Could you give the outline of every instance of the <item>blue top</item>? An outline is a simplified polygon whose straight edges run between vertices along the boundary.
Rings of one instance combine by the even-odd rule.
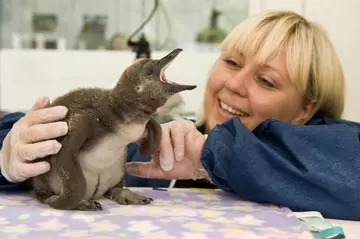
[[[294,125],[268,118],[251,133],[239,120],[235,118],[215,127],[208,135],[201,158],[202,163],[217,187],[246,199],[262,203],[271,203],[288,207],[295,211],[304,211],[315,210],[321,212],[325,217],[332,218],[354,220],[360,220],[360,143],[359,138],[360,124],[349,121],[315,117],[305,125]],[[169,180],[145,179],[126,175],[125,180],[127,186],[168,187]],[[20,113],[13,113],[0,118],[0,141],[2,142],[12,125],[24,114]],[[128,151],[128,161],[149,161],[151,157],[144,157],[140,155],[135,144],[131,144]],[[16,188],[27,186],[26,182],[14,184],[7,182],[5,178],[0,175],[0,190],[12,190]],[[203,182],[194,182],[190,180],[178,181],[178,187],[210,186]]]

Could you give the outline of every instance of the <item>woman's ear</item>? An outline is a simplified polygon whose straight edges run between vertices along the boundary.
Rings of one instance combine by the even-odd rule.
[[[310,102],[306,104],[303,108],[299,110],[297,114],[294,118],[291,123],[294,124],[305,124],[313,115],[317,105],[317,101],[315,100],[311,100]]]

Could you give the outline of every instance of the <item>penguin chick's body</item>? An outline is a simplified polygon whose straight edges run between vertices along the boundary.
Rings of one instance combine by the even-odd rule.
[[[65,120],[68,124],[69,129],[67,135],[57,139],[63,146],[57,154],[40,159],[50,162],[51,167],[50,171],[46,173],[33,178],[34,196],[42,203],[46,204],[55,209],[70,210],[101,210],[102,206],[96,200],[103,196],[115,201],[120,204],[149,204],[152,199],[141,196],[123,187],[124,183],[123,179],[127,157],[127,144],[138,141],[140,154],[151,155],[157,148],[161,139],[161,126],[152,116],[158,108],[164,105],[169,97],[184,90],[192,90],[197,86],[176,84],[167,80],[164,73],[166,68],[182,49],[176,49],[164,57],[158,60],[142,59],[136,62],[126,69],[113,89],[86,88],[74,90],[56,99],[51,106],[58,105],[65,105],[69,110]]]

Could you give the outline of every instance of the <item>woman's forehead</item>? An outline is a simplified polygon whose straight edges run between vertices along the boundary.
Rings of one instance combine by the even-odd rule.
[[[239,58],[250,58],[250,57],[259,64],[261,65],[265,64],[272,59],[276,59],[277,58],[282,57],[286,58],[285,50],[283,46],[281,45],[274,47],[276,46],[269,47],[265,45],[268,45],[263,43],[255,44],[251,44],[251,45],[246,43],[242,45],[241,46],[239,43],[222,50],[222,54],[225,56]]]
[[[279,67],[286,68],[286,52],[284,48],[283,48],[275,53],[254,52],[252,51],[244,51],[237,49],[235,49],[231,51],[226,52],[222,52],[222,56],[225,57],[232,57],[241,60],[245,60],[250,61],[256,64],[265,68],[276,68],[278,69]]]

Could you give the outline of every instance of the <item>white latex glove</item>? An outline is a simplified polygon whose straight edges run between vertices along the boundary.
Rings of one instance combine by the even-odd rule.
[[[21,182],[26,180],[31,177],[37,176],[46,172],[50,169],[50,164],[47,162],[30,162],[36,159],[58,153],[61,147],[61,144],[53,138],[65,135],[67,133],[68,129],[66,122],[59,121],[66,116],[68,109],[63,106],[58,106],[49,108],[45,108],[50,104],[49,98],[45,97],[40,97],[35,103],[31,109],[26,115],[13,125],[13,127],[4,139],[2,148],[0,152],[0,168],[3,176],[10,182]]]
[[[194,179],[199,177],[199,173],[203,175],[203,168],[200,161],[201,154],[207,135],[204,135],[199,132],[191,121],[181,120],[176,120],[162,125],[162,137],[159,149],[157,152],[152,155],[152,162],[131,162],[126,164],[126,170],[128,174],[140,177],[149,178],[172,179]]]

